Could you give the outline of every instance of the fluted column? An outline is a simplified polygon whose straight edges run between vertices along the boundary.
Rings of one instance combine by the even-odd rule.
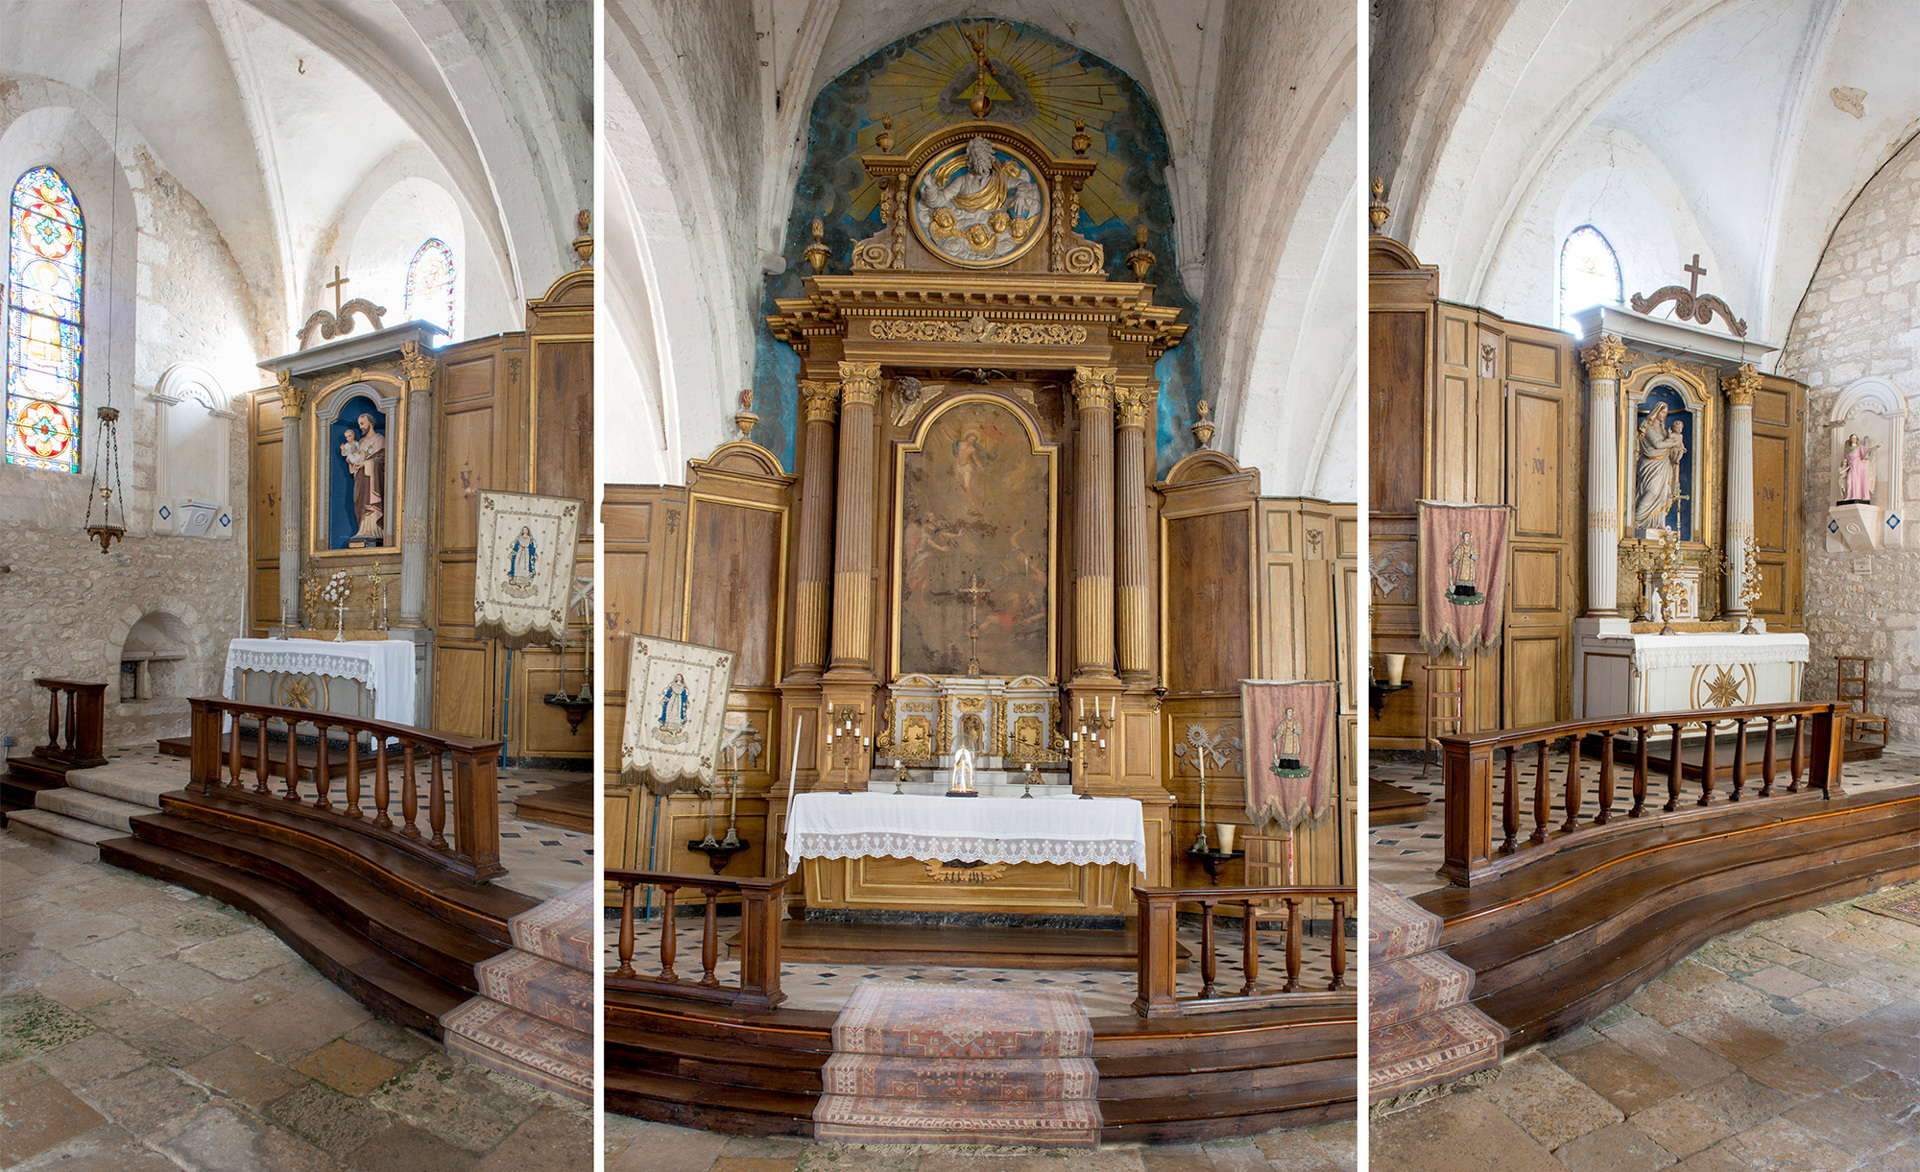
[[[827,381],[799,380],[799,398],[804,420],[804,480],[798,520],[799,542],[796,599],[794,668],[797,674],[819,675],[827,663],[833,559],[834,427],[839,407],[839,384]]]
[[[281,413],[283,417],[279,560],[280,621],[282,626],[292,628],[301,625],[301,528],[303,491],[301,474],[303,417],[309,391],[304,384],[294,382],[287,371],[278,372]]]
[[[842,413],[837,468],[831,669],[869,671],[871,666],[874,551],[873,508],[875,457],[874,414],[879,394],[879,364],[840,362]]]
[[[1114,416],[1116,367],[1076,367],[1072,391],[1079,419],[1075,488],[1076,528],[1075,593],[1076,609],[1075,678],[1114,676]]]
[[[1728,614],[1745,615],[1749,608],[1740,598],[1747,546],[1754,538],[1753,405],[1760,378],[1754,365],[1747,364],[1723,379],[1722,385],[1730,407],[1728,432],[1726,494],[1726,558],[1730,567],[1724,578],[1724,608]]]
[[[435,414],[431,388],[439,362],[415,342],[407,342],[403,348],[402,365],[408,381],[408,409],[406,419],[406,468],[404,480],[404,513],[401,540],[401,610],[399,628],[422,628],[427,589],[429,548],[430,489],[434,447],[433,436]],[[563,564],[569,563],[574,551],[555,551]]]
[[[1116,590],[1119,671],[1126,678],[1149,678],[1154,668],[1154,642],[1150,608],[1150,544],[1146,457],[1148,429],[1157,421],[1158,384],[1151,381],[1144,385],[1117,389],[1115,397],[1118,418],[1116,491],[1118,507],[1117,534],[1118,558]]]
[[[1618,550],[1621,532],[1618,486],[1617,406],[1620,367],[1625,358],[1625,348],[1616,336],[1603,334],[1580,354],[1588,372],[1589,432],[1587,467],[1588,541],[1587,615],[1606,616],[1618,614]]]

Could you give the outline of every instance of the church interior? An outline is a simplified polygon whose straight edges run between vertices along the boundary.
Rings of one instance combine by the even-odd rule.
[[[1900,1167],[1913,1162],[1915,920],[1910,882],[1920,875],[1913,632],[1920,615],[1906,543],[1906,417],[1918,367],[1920,91],[1906,62],[1920,19],[1908,4],[1765,0],[1727,4],[1442,3],[1377,5],[1370,43],[1369,446],[1371,1099],[1371,1161],[1431,1168]]]
[[[8,765],[0,781],[0,1166],[106,1169],[591,1166],[592,964],[585,935],[594,869],[591,708],[593,267],[593,5],[348,0],[323,5],[244,0],[22,0],[0,6],[0,165],[9,193],[4,457],[0,459],[0,731]]]
[[[606,5],[604,306],[597,424],[605,591],[606,1167],[647,1170],[670,1147],[690,1170],[753,1156],[787,1168],[814,1144],[1154,1145],[1179,1167],[1352,1165],[1357,1094],[1356,924],[1358,493],[1357,34],[1350,5],[1312,3],[999,3],[989,14],[943,3],[711,5],[615,0]]]

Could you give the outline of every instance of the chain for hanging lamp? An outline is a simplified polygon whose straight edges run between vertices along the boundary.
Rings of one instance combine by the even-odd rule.
[[[100,544],[103,555],[109,552],[113,543],[126,535],[125,493],[119,465],[117,427],[120,411],[113,405],[112,362],[109,354],[106,372],[106,404],[96,411],[100,424],[94,455],[85,526],[88,535]],[[118,166],[120,146],[120,91],[123,72],[125,4],[123,0],[119,8],[119,42],[116,52],[113,161]],[[110,183],[111,199],[107,277],[110,284],[114,277],[114,256],[117,249],[117,183]],[[111,339],[113,326],[113,298],[110,291],[107,300],[107,333]],[[98,524],[93,520],[96,497],[99,503],[101,516]]]

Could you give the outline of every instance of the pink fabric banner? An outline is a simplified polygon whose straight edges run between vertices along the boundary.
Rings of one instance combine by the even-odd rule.
[[[1290,832],[1303,823],[1311,825],[1323,819],[1333,807],[1336,766],[1332,735],[1335,685],[1331,682],[1283,682],[1247,680],[1241,684],[1246,745],[1246,810],[1255,829],[1271,822]]]
[[[1511,506],[1448,503],[1420,500],[1419,532],[1421,645],[1429,657],[1451,652],[1461,658],[1498,647],[1503,633]]]

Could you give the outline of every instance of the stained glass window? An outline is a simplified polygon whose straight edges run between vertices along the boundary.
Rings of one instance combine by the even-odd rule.
[[[1592,225],[1584,225],[1571,232],[1563,245],[1560,263],[1560,300],[1563,328],[1578,337],[1582,330],[1573,316],[1577,313],[1599,303],[1620,303],[1624,298],[1621,271],[1617,256],[1603,234]]]
[[[419,246],[408,265],[404,312],[406,320],[423,320],[445,329],[451,339],[454,327],[454,292],[455,272],[452,252],[444,242],[437,238],[429,238]]]
[[[84,219],[71,189],[51,167],[39,166],[22,174],[11,193],[8,273],[5,462],[56,471],[78,472],[81,403]]]

